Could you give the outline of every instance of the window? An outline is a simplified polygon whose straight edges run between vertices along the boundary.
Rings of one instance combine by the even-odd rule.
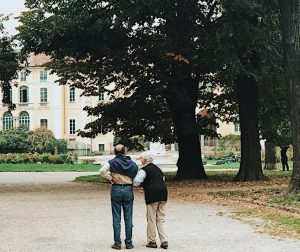
[[[41,71],[40,72],[40,82],[47,82],[47,71],[45,70]]]
[[[74,102],[75,100],[75,88],[71,87],[69,91],[69,100],[70,102]]]
[[[28,103],[29,101],[29,96],[28,87],[26,86],[21,86],[20,89],[20,103]]]
[[[40,127],[46,129],[48,128],[48,120],[46,119],[40,119]]]
[[[70,135],[74,135],[76,131],[75,130],[75,119],[70,119],[69,122],[69,133]]]
[[[99,101],[103,101],[104,99],[104,92],[100,92],[99,95],[98,99],[99,97]]]
[[[21,81],[26,81],[26,72],[21,72]]]
[[[8,129],[13,128],[13,117],[11,113],[9,112],[5,112],[3,116],[3,130],[7,130]]]
[[[47,98],[47,88],[40,88],[40,102],[42,103],[46,103],[48,101]]]
[[[24,111],[20,113],[19,118],[19,126],[24,126],[28,128],[29,130],[29,125],[30,121],[29,118],[29,114],[25,111]]]
[[[99,151],[100,152],[104,152],[105,150],[105,145],[104,144],[100,144],[98,145]]]
[[[234,125],[234,131],[236,132],[240,132],[240,124],[237,122],[235,122]]]

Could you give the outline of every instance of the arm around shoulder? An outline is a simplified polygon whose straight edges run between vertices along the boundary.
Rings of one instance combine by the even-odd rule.
[[[136,176],[133,181],[133,186],[139,186],[146,178],[146,172],[142,169],[140,170],[139,170]]]

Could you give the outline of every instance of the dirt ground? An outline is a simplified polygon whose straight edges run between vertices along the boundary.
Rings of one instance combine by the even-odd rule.
[[[111,251],[110,246],[113,242],[113,238],[109,192],[109,185],[85,184],[70,182],[76,177],[85,173],[0,173],[0,251],[56,252]],[[268,251],[277,252],[299,251],[300,245],[300,240],[294,239],[273,237],[261,232],[260,225],[261,221],[256,219],[257,227],[231,217],[236,209],[226,206],[221,206],[207,200],[203,202],[192,193],[193,187],[189,189],[191,193],[187,193],[187,188],[183,182],[176,186],[169,184],[170,197],[167,207],[167,228],[170,246],[168,251],[178,251],[229,252]],[[145,206],[142,194],[135,193],[134,214],[134,251],[154,251],[146,248],[146,229]],[[195,185],[194,189],[201,187]],[[156,249],[155,251],[162,251],[162,249]],[[205,190],[210,190],[207,186]]]

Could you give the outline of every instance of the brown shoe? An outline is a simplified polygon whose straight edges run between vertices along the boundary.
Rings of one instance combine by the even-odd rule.
[[[151,248],[157,248],[157,246],[156,242],[150,242],[146,244],[146,247]]]
[[[162,245],[160,247],[164,249],[167,249],[168,247],[168,242],[166,241],[160,244]]]

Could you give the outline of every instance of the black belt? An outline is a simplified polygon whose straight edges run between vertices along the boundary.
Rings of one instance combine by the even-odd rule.
[[[132,184],[112,184],[112,186],[132,186]]]

